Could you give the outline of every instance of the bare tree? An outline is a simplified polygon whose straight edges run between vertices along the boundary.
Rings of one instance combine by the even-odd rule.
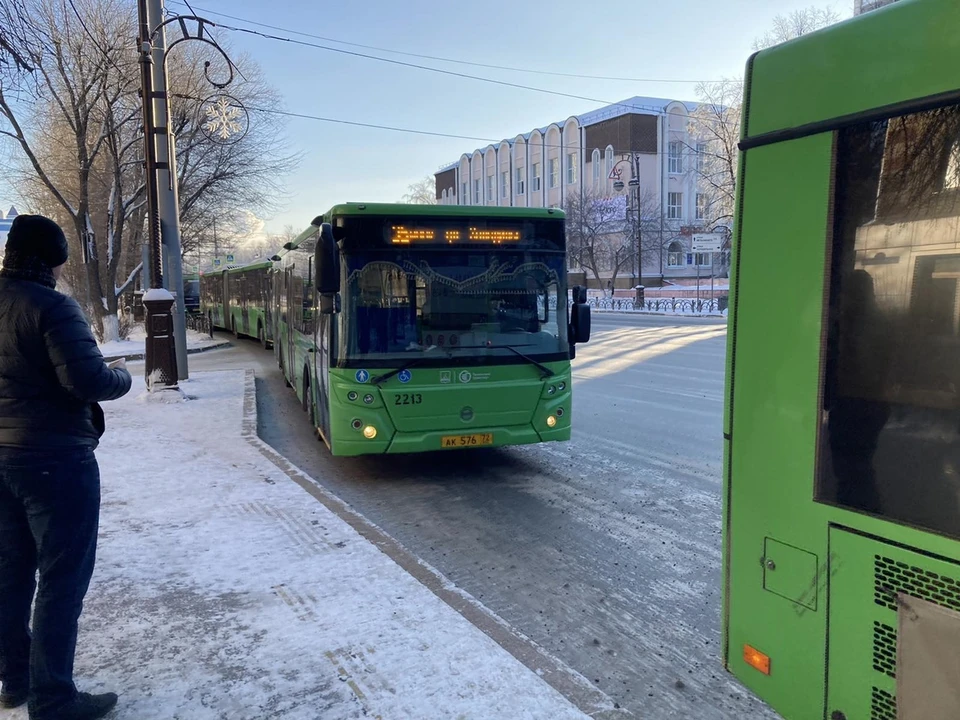
[[[129,111],[135,88],[128,78],[135,75],[136,64],[131,64],[129,34],[123,30],[134,27],[129,6],[119,0],[78,0],[70,5],[54,0],[13,0],[0,6],[0,24],[5,28],[0,60],[0,135],[19,148],[37,188],[48,194],[64,225],[74,230],[74,263],[84,261],[83,284],[87,310],[98,322],[93,325],[102,338],[117,339],[117,297],[122,291],[113,282],[122,253],[122,231],[137,201],[133,197],[121,198],[124,162],[118,155],[126,142],[124,131],[137,116]],[[102,238],[104,246],[99,248],[97,238]]]
[[[841,15],[829,7],[821,7],[811,6],[805,9],[798,9],[787,15],[779,14],[774,17],[771,29],[755,40],[753,44],[754,51],[761,50],[799,37],[836,23],[841,19]]]
[[[402,196],[401,202],[415,204],[437,204],[436,189],[436,179],[432,176],[427,176],[422,179],[413,183],[408,186],[408,192]]]
[[[67,283],[84,305],[97,335],[107,340],[116,338],[118,298],[137,276],[144,225],[144,188],[137,53],[131,39],[137,35],[134,9],[125,0],[9,0],[0,5],[0,137],[7,139],[22,159],[17,188],[30,206],[73,229]],[[233,96],[250,109],[248,133],[232,144],[219,144],[202,131],[201,105],[213,89],[202,76],[205,60],[217,61],[206,46],[195,51],[187,42],[170,54],[167,62],[173,99],[171,121],[176,140],[184,255],[195,252],[212,237],[211,229],[218,220],[223,236],[235,234],[249,212],[275,209],[282,190],[279,178],[297,164],[299,157],[288,152],[281,122],[270,111],[280,103],[254,63],[245,61],[243,76],[229,87]]]
[[[565,206],[568,257],[574,265],[592,273],[598,285],[602,288],[601,273],[609,273],[611,284],[615,283],[616,278],[621,271],[631,266],[633,245],[626,235],[629,228],[626,196],[606,196],[595,191],[586,191],[582,193],[570,193]]]
[[[737,77],[716,82],[700,83],[695,90],[700,104],[690,115],[689,132],[696,141],[687,147],[694,155],[692,164],[704,202],[704,216],[701,220],[705,226],[728,225],[732,222],[735,201],[743,90],[743,81]],[[793,39],[835,23],[841,18],[832,8],[811,7],[788,14],[774,17],[772,29],[754,41],[754,50],[760,50]]]

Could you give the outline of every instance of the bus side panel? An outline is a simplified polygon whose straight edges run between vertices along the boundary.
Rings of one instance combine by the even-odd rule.
[[[815,718],[823,716],[825,603],[818,570],[826,559],[827,536],[822,510],[811,502],[814,488],[821,333],[833,135],[829,133],[747,151],[743,178],[744,206],[738,246],[737,308],[731,333],[735,338],[735,363],[732,368],[730,464],[725,468],[728,561],[727,667],[774,708],[789,718]],[[746,644],[771,657],[769,676],[750,666],[743,658]]]

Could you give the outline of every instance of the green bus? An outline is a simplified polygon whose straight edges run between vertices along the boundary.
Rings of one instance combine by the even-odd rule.
[[[203,273],[200,278],[200,312],[207,316],[211,333],[216,327],[231,332],[237,337],[245,336],[257,339],[266,348],[271,346],[273,339],[271,275],[273,261],[269,260]]]
[[[288,383],[293,386],[319,435],[335,456],[418,452],[569,440],[571,432],[571,361],[576,343],[589,341],[590,317],[585,288],[574,288],[572,303],[568,303],[564,214],[559,210],[349,203],[335,206],[280,252],[273,283],[275,353]]]
[[[875,720],[960,718],[960,248],[960,4],[955,0],[902,0],[887,7],[754,55],[746,71],[728,346],[724,438],[724,664],[739,679],[789,720]]]

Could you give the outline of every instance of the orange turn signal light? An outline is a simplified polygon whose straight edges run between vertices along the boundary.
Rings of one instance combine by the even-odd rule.
[[[744,661],[749,665],[755,669],[766,675],[770,675],[770,668],[771,662],[770,657],[749,645],[744,645],[743,652]]]

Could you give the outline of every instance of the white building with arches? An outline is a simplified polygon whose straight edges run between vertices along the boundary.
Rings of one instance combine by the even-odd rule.
[[[436,173],[436,200],[441,204],[513,207],[569,207],[571,198],[625,196],[624,213],[635,213],[635,189],[629,183],[638,164],[640,192],[644,209],[643,266],[641,274],[636,257],[625,267],[602,269],[599,279],[579,268],[570,267],[572,274],[584,273],[580,281],[606,289],[615,273],[618,288],[629,288],[641,282],[649,287],[710,272],[707,259],[692,252],[691,234],[705,230],[705,196],[698,192],[698,158],[707,146],[692,132],[690,115],[696,104],[660,98],[635,97],[534,129],[469,152]]]

